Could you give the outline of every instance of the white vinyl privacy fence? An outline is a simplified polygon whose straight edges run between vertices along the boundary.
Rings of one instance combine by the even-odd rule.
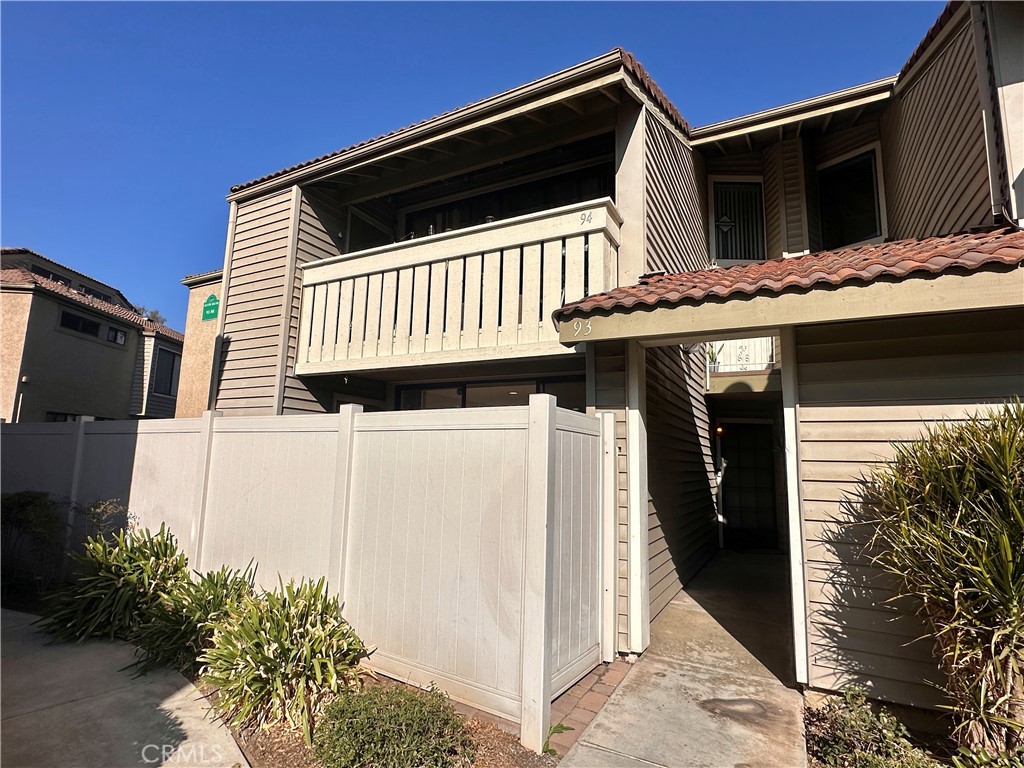
[[[537,395],[524,407],[363,414],[357,405],[329,415],[180,419],[157,421],[3,425],[0,443],[3,490],[44,490],[83,503],[118,497],[146,527],[170,526],[197,571],[258,562],[260,584],[271,588],[281,579],[325,576],[344,601],[347,619],[374,652],[369,664],[383,673],[421,685],[436,683],[455,698],[521,723],[522,743],[538,751],[548,733],[550,701],[614,652],[614,429],[610,415],[589,416],[556,408],[552,396]]]

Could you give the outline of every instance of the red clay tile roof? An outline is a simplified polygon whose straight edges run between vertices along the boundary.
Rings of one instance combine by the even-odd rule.
[[[0,268],[0,285],[37,286],[48,292],[56,294],[88,307],[93,310],[111,316],[128,323],[144,331],[153,333],[180,343],[184,341],[184,335],[168,327],[156,324],[139,314],[118,305],[83,294],[61,283],[35,274],[21,267]]]
[[[232,186],[229,192],[234,193],[328,159],[347,153],[360,148],[462,111],[503,94],[495,94],[489,97],[449,110],[429,118],[300,163],[244,183]],[[606,55],[615,54],[619,56],[623,67],[635,77],[648,94],[671,118],[685,134],[689,135],[689,125],[672,103],[633,55],[621,48],[615,48]]]
[[[118,289],[113,286],[53,260],[28,248],[20,247],[2,247],[0,250],[0,257],[5,256],[9,256],[27,255],[57,267],[62,270],[73,274],[109,289],[111,293],[116,294],[127,305],[132,304]]]
[[[925,53],[930,46],[964,3],[960,0],[950,0],[906,61],[898,74],[899,79],[903,77]]]
[[[555,312],[555,320],[602,310],[609,311],[700,302],[708,298],[725,298],[733,295],[776,294],[788,291],[830,287],[851,282],[866,283],[884,277],[900,280],[937,274],[950,270],[972,271],[989,264],[1016,265],[1024,264],[1024,233],[1011,227],[987,232],[967,233],[923,239],[912,239],[811,254],[805,256],[675,274],[655,274],[643,277],[638,285],[618,288],[568,304]]]

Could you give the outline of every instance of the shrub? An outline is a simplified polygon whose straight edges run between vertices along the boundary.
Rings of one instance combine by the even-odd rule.
[[[301,728],[309,744],[315,718],[330,696],[358,685],[357,661],[365,654],[365,646],[342,617],[338,598],[328,595],[325,580],[289,583],[270,593],[248,596],[211,625],[213,634],[210,646],[200,657],[203,679],[219,689],[215,706],[232,725],[247,727],[284,723],[293,728]]]
[[[832,697],[820,708],[805,710],[805,727],[808,755],[829,768],[937,768],[937,764],[930,760],[924,752],[911,744],[906,728],[891,714],[882,709],[875,710],[868,704],[864,691],[854,688],[848,690],[842,698]]]
[[[952,756],[952,762],[955,768],[1020,768],[1024,767],[1024,748],[1009,752],[1003,752],[996,754],[991,754],[983,748],[972,749],[961,748],[959,752]]]
[[[426,692],[412,691],[400,686],[376,686],[357,693],[340,696],[327,707],[317,726],[314,747],[315,754],[327,768],[405,768],[409,766],[428,766],[440,768],[455,768],[471,765],[475,748],[462,720],[451,705],[443,692],[432,690]]]
[[[131,639],[139,646],[137,667],[142,673],[159,664],[167,664],[190,676],[198,672],[198,657],[209,647],[213,633],[212,624],[222,619],[232,607],[254,592],[255,569],[251,563],[244,571],[223,568],[203,574],[196,574],[198,578],[177,583],[171,591],[162,594],[151,607]]]
[[[62,546],[66,525],[63,514],[67,505],[44,492],[32,491],[11,492],[0,495],[0,534],[2,538],[2,556],[5,567],[16,566],[23,548],[26,543],[36,552],[49,556],[55,556]]]
[[[876,562],[896,577],[901,594],[914,597],[935,641],[957,725],[955,736],[963,746],[980,747],[997,754],[1024,745],[1024,470],[1024,406],[1020,401],[1005,404],[990,416],[932,428],[923,439],[897,447],[895,457],[868,477],[861,500],[877,526],[873,541],[877,548]]]
[[[81,567],[82,575],[51,597],[49,615],[42,621],[44,628],[64,639],[78,641],[95,636],[130,639],[142,622],[143,618],[162,593],[170,593],[188,579],[187,559],[178,549],[175,537],[162,525],[156,534],[144,530],[129,533],[122,531],[110,538],[88,538],[83,555],[72,554]]]

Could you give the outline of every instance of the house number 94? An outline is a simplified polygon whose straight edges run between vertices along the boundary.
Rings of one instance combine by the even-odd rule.
[[[591,319],[586,319],[584,320],[575,320],[572,325],[574,336],[589,336],[592,332]]]
[[[580,224],[583,225],[587,224],[592,223],[593,219],[593,215],[591,211],[580,213]]]

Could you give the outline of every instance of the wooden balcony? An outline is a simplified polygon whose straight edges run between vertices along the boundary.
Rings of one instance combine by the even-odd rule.
[[[573,353],[560,344],[551,313],[567,301],[616,287],[621,218],[610,198],[591,201],[354,253],[305,265],[302,269],[301,317],[296,365],[296,374],[325,374],[381,368]]]

